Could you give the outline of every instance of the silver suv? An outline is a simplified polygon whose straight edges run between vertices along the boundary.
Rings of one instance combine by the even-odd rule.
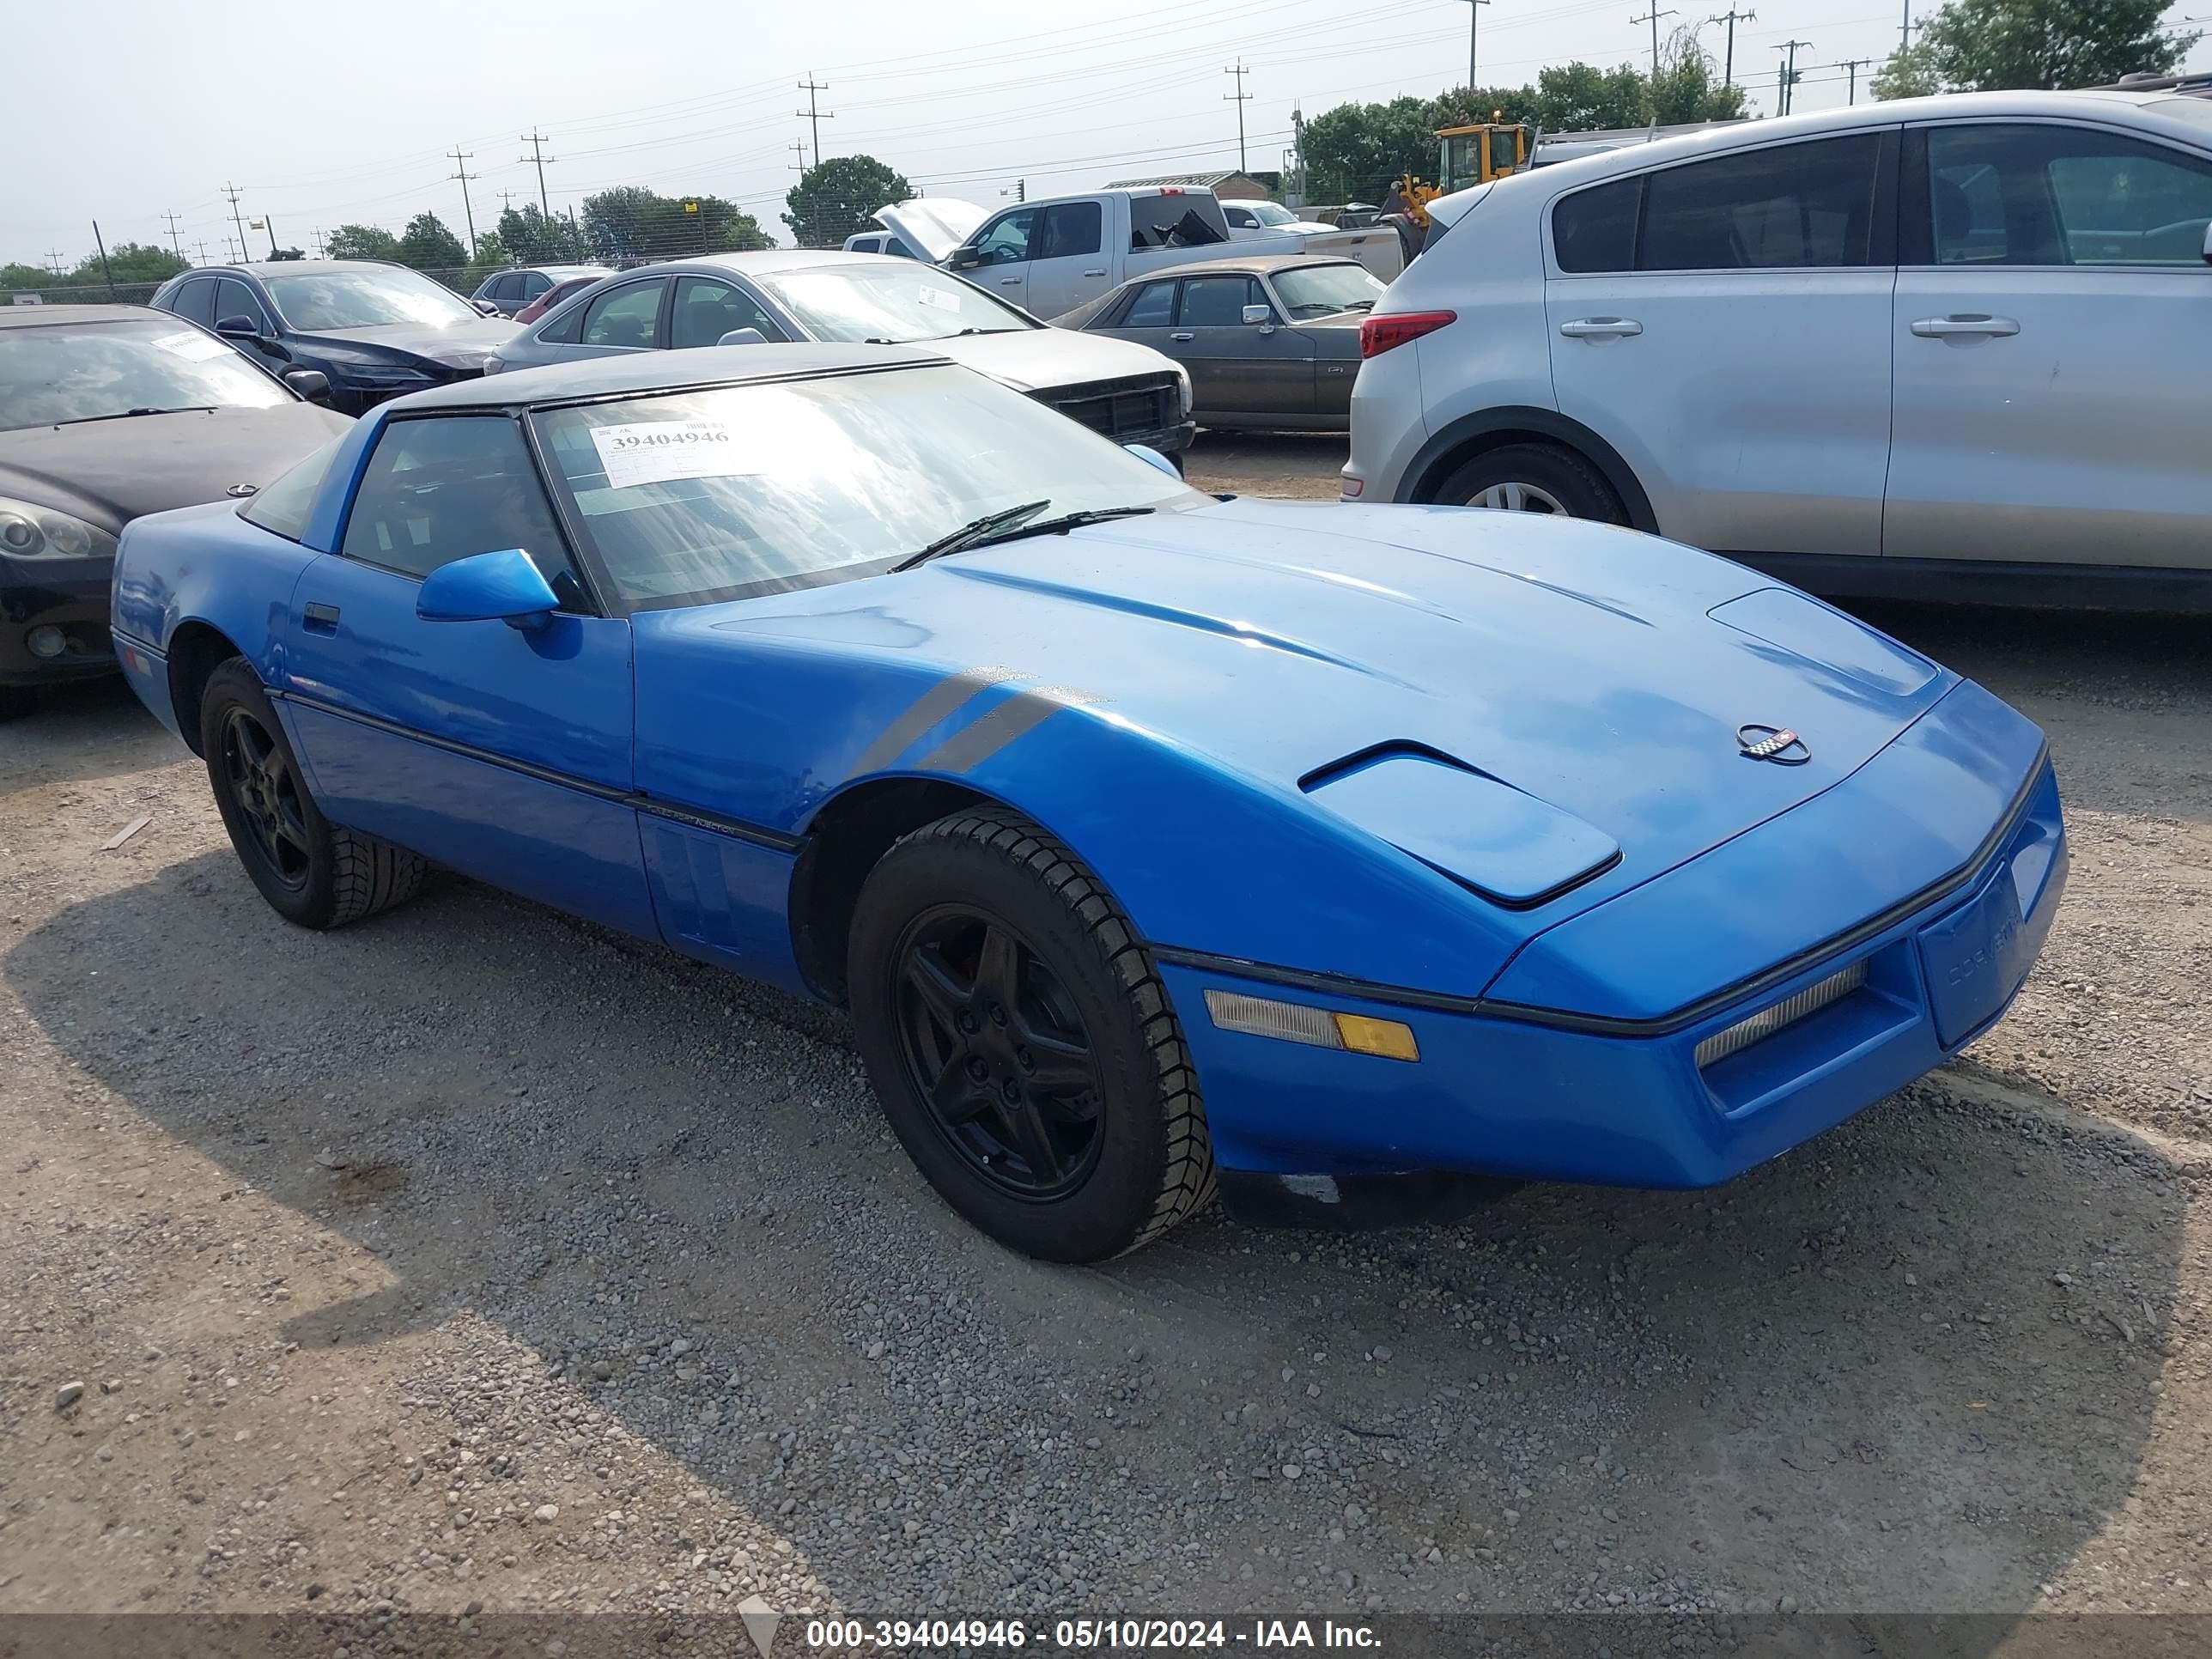
[[[1735,125],[1527,173],[1434,204],[1440,231],[1366,320],[1342,493],[1346,500],[1469,503],[1606,520],[1666,534],[1829,592],[1954,594],[2059,603],[2212,605],[2212,100],[2115,91],[1956,94]]]

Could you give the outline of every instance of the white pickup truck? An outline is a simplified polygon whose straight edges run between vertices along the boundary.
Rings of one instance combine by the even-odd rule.
[[[992,212],[954,198],[921,198],[879,210],[875,219],[935,261],[1042,318],[1057,317],[1125,281],[1154,269],[1273,252],[1341,255],[1357,259],[1386,283],[1404,266],[1400,240],[1389,226],[1328,232],[1285,231],[1232,238],[1220,204],[1209,189],[1162,187],[1109,190],[1033,201]]]

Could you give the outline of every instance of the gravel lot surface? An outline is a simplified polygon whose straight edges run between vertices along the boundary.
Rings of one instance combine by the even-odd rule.
[[[1249,1230],[1208,1215],[1109,1271],[1041,1267],[982,1243],[924,1188],[882,1124],[839,1021],[482,888],[448,880],[401,912],[328,937],[288,929],[254,894],[224,841],[201,769],[114,687],[73,694],[0,737],[0,1611],[551,1612],[838,1608],[874,1615],[1602,1608],[2212,1611],[2206,1173],[2212,1163],[2212,678],[2201,625],[1900,609],[1874,619],[2014,700],[2051,732],[2075,837],[2074,881],[2042,966],[2007,1020],[1961,1062],[1741,1182],[1704,1195],[1528,1188],[1464,1225],[1353,1237]],[[1211,487],[1332,495],[1340,440],[1204,443],[1192,471]]]

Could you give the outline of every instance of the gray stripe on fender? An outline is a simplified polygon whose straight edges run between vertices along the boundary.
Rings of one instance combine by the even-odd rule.
[[[1034,678],[1029,672],[1007,667],[980,666],[947,677],[926,691],[871,744],[852,767],[848,777],[876,772],[888,765],[923,733],[940,722],[979,693],[996,684]]]
[[[1065,708],[1094,704],[1105,700],[1097,696],[1059,686],[1046,686],[1016,693],[929,752],[916,764],[922,769],[961,773],[968,772]]]

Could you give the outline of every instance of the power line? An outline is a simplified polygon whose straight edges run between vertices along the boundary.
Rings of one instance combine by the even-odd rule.
[[[810,121],[812,131],[813,150],[817,166],[822,162],[823,153],[819,132],[819,121],[823,118],[835,118],[834,112],[826,116],[819,111],[817,95],[820,91],[829,89],[828,84],[815,82],[810,69],[805,80],[797,84],[799,88],[807,93],[809,99],[808,110],[794,112],[797,115]]]
[[[1706,21],[1715,23],[1725,23],[1727,30],[1724,64],[1724,84],[1733,87],[1733,47],[1735,26],[1738,21],[1756,21],[1756,11],[1739,11],[1732,5],[1728,12],[1709,17]]]
[[[477,257],[477,240],[473,227],[472,206],[469,197],[468,185],[471,180],[482,175],[470,173],[465,167],[465,161],[473,158],[473,152],[463,152],[458,144],[453,151],[445,153],[457,162],[457,172],[453,177],[460,182],[465,207],[465,219],[468,231],[471,259]]]
[[[1224,100],[1237,104],[1239,152],[1239,173],[1247,172],[1244,106],[1255,95],[1244,89],[1244,77],[1249,73],[1241,58],[1233,68],[1224,67],[1223,73],[1236,77],[1237,91],[1231,94],[1223,94]]]
[[[538,132],[534,129],[532,134],[521,136],[519,141],[530,143],[532,149],[531,156],[518,158],[518,161],[529,161],[535,163],[540,190],[542,215],[550,220],[550,202],[547,196],[544,170],[547,162],[558,159],[544,156],[542,144],[547,141],[547,136]]]
[[[1662,10],[1656,7],[1656,1],[1651,9],[1646,15],[1632,17],[1632,24],[1647,22],[1650,24],[1650,48],[1653,76],[1655,82],[1658,73],[1659,47],[1658,22],[1662,18],[1680,15],[1674,9]]]

